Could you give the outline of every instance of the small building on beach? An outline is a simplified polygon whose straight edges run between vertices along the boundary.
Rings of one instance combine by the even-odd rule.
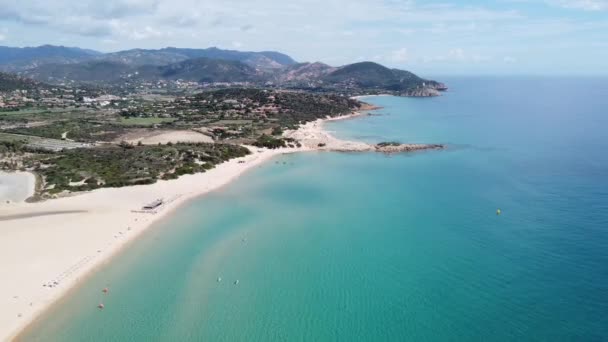
[[[152,210],[156,209],[162,205],[164,203],[162,199],[158,199],[142,207],[142,210]]]

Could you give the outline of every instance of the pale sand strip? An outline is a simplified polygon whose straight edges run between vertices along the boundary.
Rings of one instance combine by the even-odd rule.
[[[320,119],[301,125],[298,130],[288,131],[283,135],[297,140],[307,149],[349,152],[358,152],[373,151],[375,146],[362,142],[342,140],[335,137],[323,128],[323,123],[330,121],[342,120],[355,118],[366,114],[356,112],[349,115],[338,117],[324,119]]]
[[[300,142],[304,148],[311,150],[346,152],[368,152],[397,153],[444,149],[445,145],[437,144],[395,143],[391,145],[372,144],[356,141],[351,141],[339,139],[334,136],[323,128],[324,123],[328,121],[342,120],[365,115],[364,113],[355,112],[354,114],[333,118],[321,119],[301,125],[298,130],[288,131],[285,134],[286,137],[292,138]]]
[[[144,145],[151,145],[173,143],[183,142],[194,143],[212,143],[215,141],[210,136],[202,134],[202,133],[190,130],[174,130],[172,131],[153,131],[145,133],[138,137],[130,139],[127,137],[125,140],[130,143],[135,144],[140,142]]]
[[[0,238],[0,269],[2,273],[0,284],[0,340],[10,340],[54,302],[62,296],[91,270],[106,261],[128,243],[133,240],[154,222],[165,216],[189,199],[217,189],[233,180],[246,171],[277,155],[307,150],[305,148],[273,150],[251,148],[254,154],[226,162],[205,173],[183,176],[176,180],[158,182],[151,185],[101,189],[73,196],[37,203],[16,203],[0,207]],[[159,198],[173,199],[155,214],[131,212]],[[56,283],[53,287],[43,286]]]

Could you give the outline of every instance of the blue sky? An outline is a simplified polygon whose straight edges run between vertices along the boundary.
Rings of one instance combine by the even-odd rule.
[[[497,0],[493,1],[337,0],[106,0],[0,0],[0,45],[17,46],[32,46],[44,44],[76,46],[104,51],[114,51],[133,48],[157,48],[169,46],[202,48],[212,46],[242,50],[275,50],[287,53],[299,61],[321,61],[334,65],[369,60],[430,75],[465,74],[608,74],[608,0]]]

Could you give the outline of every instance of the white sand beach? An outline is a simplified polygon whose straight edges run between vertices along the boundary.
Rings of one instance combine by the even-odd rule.
[[[13,203],[0,206],[0,267],[2,274],[0,289],[0,340],[10,340],[55,301],[63,295],[90,271],[101,264],[134,239],[153,223],[164,217],[186,201],[217,189],[235,179],[245,172],[280,154],[290,153],[306,149],[288,149],[272,150],[251,148],[253,153],[248,156],[228,161],[205,173],[183,176],[176,180],[158,182],[154,184],[121,188],[107,188],[38,203]],[[161,198],[167,203],[155,213],[137,213],[132,211]]]
[[[310,149],[331,151],[354,152],[374,151],[374,146],[366,143],[353,141],[342,140],[335,137],[323,128],[323,123],[329,121],[344,120],[359,117],[366,114],[356,112],[349,115],[312,121],[300,126],[299,130],[287,131],[284,136],[298,140],[305,148]]]
[[[321,150],[350,151],[370,151],[370,144],[339,140],[323,130],[323,121],[353,118],[363,114],[354,113],[343,117],[315,121],[301,126],[299,130],[285,132],[285,136],[295,138],[302,142],[303,147],[272,150],[249,147],[253,153],[246,157],[230,160],[205,173],[183,176],[176,180],[160,181],[154,184],[121,188],[106,188],[37,203],[13,203],[0,206],[0,266],[3,276],[0,288],[0,340],[10,340],[98,265],[108,261],[123,247],[133,240],[155,222],[169,214],[186,201],[222,187],[245,172],[280,154]],[[137,212],[145,205],[162,198],[165,203],[156,213]]]

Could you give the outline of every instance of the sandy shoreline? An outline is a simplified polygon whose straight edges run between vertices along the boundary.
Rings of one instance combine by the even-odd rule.
[[[119,188],[106,188],[37,203],[12,203],[0,206],[0,267],[4,276],[0,285],[0,340],[12,340],[40,316],[54,303],[64,296],[97,267],[110,261],[123,247],[132,242],[153,224],[168,216],[186,202],[218,189],[236,179],[244,173],[279,155],[306,151],[381,152],[376,146],[361,142],[338,139],[322,128],[326,121],[345,120],[367,115],[367,111],[379,108],[367,104],[358,112],[338,117],[329,117],[304,124],[295,130],[285,132],[283,136],[297,140],[303,145],[298,148],[287,148],[272,150],[250,147],[252,154],[226,162],[204,173],[183,176],[176,180],[160,181],[154,184]],[[156,213],[144,213],[139,210],[160,197],[166,202]]]
[[[278,155],[299,152],[336,149],[351,143],[338,140],[322,129],[322,122],[354,118],[364,114],[357,112],[346,116],[318,120],[302,126],[298,130],[287,132],[286,136],[299,135],[305,138],[302,147],[273,150],[250,147],[251,155],[228,161],[205,173],[183,176],[176,180],[162,181],[149,185],[119,188],[106,188],[72,196],[36,203],[12,203],[0,207],[0,268],[6,276],[0,284],[0,340],[9,340],[15,337],[53,304],[97,267],[111,260],[124,246],[133,241],[154,223],[166,217],[189,200],[221,188],[247,171]],[[160,197],[169,202],[155,214],[132,212]],[[319,141],[327,145],[322,148],[317,146]]]
[[[349,151],[368,151],[369,144],[339,140],[323,130],[322,125],[325,121],[342,120],[365,115],[359,112],[336,118],[321,119],[302,125],[298,130],[285,132],[285,136],[296,138],[302,142],[303,147],[272,150],[249,147],[253,154],[223,163],[205,173],[183,176],[176,180],[159,181],[155,184],[120,188],[106,188],[72,196],[36,203],[12,203],[0,207],[0,268],[5,276],[0,284],[0,341],[12,339],[97,267],[111,260],[124,246],[133,241],[154,223],[166,217],[189,200],[218,189],[232,181],[247,171],[258,166],[276,156],[289,153],[322,150]],[[132,212],[159,198],[163,198],[167,202],[156,214]]]
[[[120,188],[105,188],[74,196],[36,203],[13,203],[0,207],[0,242],[0,266],[3,276],[0,288],[0,340],[9,340],[13,338],[96,267],[108,261],[127,244],[135,239],[155,222],[165,217],[189,200],[220,188],[246,172],[279,155],[307,150],[307,148],[271,150],[252,148],[253,154],[226,162],[205,173],[183,176],[176,180],[162,181],[149,185]],[[155,214],[133,212],[158,198],[162,198],[169,202]]]
[[[286,132],[284,136],[298,140],[306,149],[311,149],[325,151],[358,152],[371,151],[372,145],[362,142],[341,140],[335,137],[323,128],[324,122],[350,119],[366,115],[363,113],[357,112],[352,114],[334,118],[320,119],[301,125],[298,130],[290,131]]]

